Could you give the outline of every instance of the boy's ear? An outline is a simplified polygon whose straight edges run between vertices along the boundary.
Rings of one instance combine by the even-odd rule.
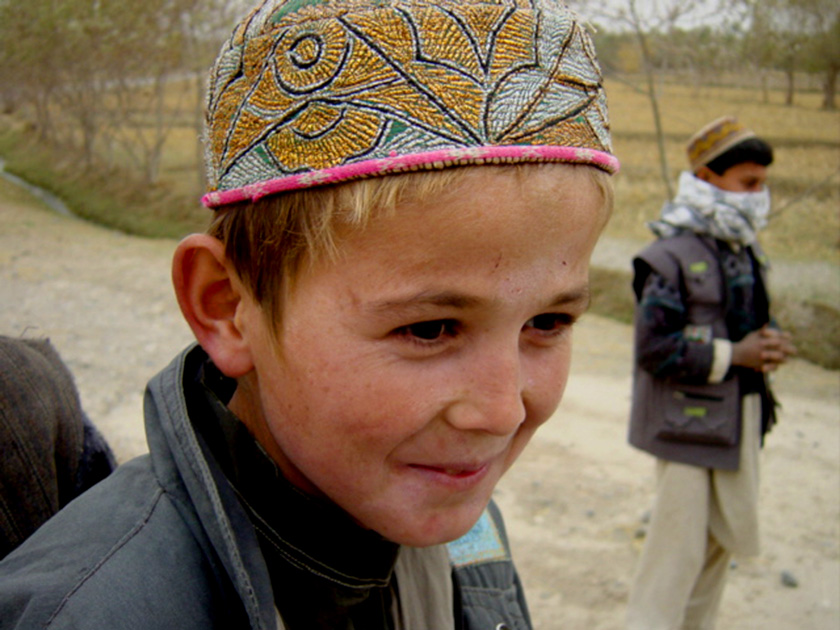
[[[174,255],[172,271],[174,288],[181,311],[199,343],[224,375],[235,378],[242,376],[254,369],[248,340],[242,329],[242,309],[246,307],[247,297],[226,256],[223,244],[217,239],[206,234],[192,234],[180,242]]]
[[[696,170],[695,176],[699,179],[706,182],[711,182],[711,177],[714,173],[706,166],[701,166]]]

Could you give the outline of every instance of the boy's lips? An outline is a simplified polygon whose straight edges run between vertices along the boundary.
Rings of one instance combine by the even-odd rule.
[[[492,467],[492,462],[488,460],[480,463],[414,463],[407,466],[410,471],[420,475],[424,482],[454,490],[461,491],[469,490],[485,479]]]
[[[503,448],[495,449],[491,453],[462,457],[445,458],[427,457],[408,458],[403,462],[407,468],[418,471],[423,471],[456,479],[466,479],[477,476],[482,476],[493,467],[494,463],[504,457],[509,445],[505,444]]]
[[[480,473],[488,464],[463,466],[461,465],[433,465],[411,464],[410,468],[425,470],[458,478],[465,478]]]

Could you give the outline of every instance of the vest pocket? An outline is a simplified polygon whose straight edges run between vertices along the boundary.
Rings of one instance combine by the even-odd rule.
[[[701,385],[689,385],[659,381],[655,382],[655,403],[661,409],[661,422],[655,433],[656,437],[661,440],[723,446],[732,446],[738,443],[740,424],[740,398],[737,378],[720,383]]]

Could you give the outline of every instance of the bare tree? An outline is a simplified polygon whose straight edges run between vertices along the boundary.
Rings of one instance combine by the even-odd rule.
[[[803,20],[806,30],[807,37],[803,53],[805,68],[811,72],[822,74],[823,98],[822,108],[827,109],[836,109],[836,91],[837,77],[840,72],[840,7],[835,0],[801,0],[800,9],[805,15]]]
[[[792,106],[795,100],[797,74],[803,72],[823,74],[823,107],[829,109],[834,108],[837,75],[840,70],[840,9],[835,0],[740,0],[739,5],[743,7],[749,29],[745,36],[745,53],[764,69],[773,68],[782,70],[786,78],[785,104]]]
[[[169,88],[173,80],[186,81],[206,73],[222,40],[230,31],[235,16],[243,12],[244,0],[147,0],[132,4],[128,11],[123,0],[0,0],[0,88],[5,102],[21,108],[20,115],[31,116],[43,140],[76,148],[75,163],[90,167],[103,161],[103,144],[112,155],[116,150],[132,162],[133,168],[149,185],[158,181],[163,147],[175,125],[194,125],[195,110],[185,108],[193,94]]]
[[[4,102],[17,109],[21,107],[29,108],[40,142],[53,142],[53,127],[50,105],[58,83],[57,61],[60,55],[56,48],[44,44],[57,27],[57,19],[55,3],[42,7],[35,3],[27,3],[2,0],[0,4],[0,87]]]
[[[633,32],[640,52],[646,85],[645,90],[651,109],[659,158],[661,175],[667,198],[673,197],[674,191],[665,146],[665,140],[657,88],[657,66],[655,62],[655,52],[650,39],[655,36],[672,34],[681,24],[700,24],[711,21],[717,17],[727,3],[714,0],[616,0],[612,2],[590,3],[581,0],[571,3],[582,15]]]
[[[202,2],[202,12],[193,11],[184,17],[183,26],[185,34],[186,65],[193,78],[195,92],[194,103],[195,108],[192,117],[196,140],[195,149],[195,163],[199,166],[196,173],[196,190],[198,194],[206,188],[206,174],[201,166],[204,160],[203,147],[204,111],[204,103],[207,90],[207,76],[210,63],[218,53],[221,41],[230,35],[234,25],[244,14],[252,4],[249,0],[215,0],[211,2]]]

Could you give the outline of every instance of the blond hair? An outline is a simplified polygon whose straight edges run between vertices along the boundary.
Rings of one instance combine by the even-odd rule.
[[[282,316],[283,299],[291,289],[303,265],[336,256],[340,249],[341,239],[353,231],[364,229],[371,220],[382,213],[395,213],[401,204],[438,195],[446,189],[456,186],[474,168],[497,169],[504,173],[514,170],[520,177],[550,164],[521,164],[514,166],[477,166],[411,173],[366,179],[337,185],[309,189],[266,197],[253,203],[247,202],[229,205],[217,210],[207,232],[224,243],[226,255],[246,288],[261,306],[267,318],[276,324]],[[588,165],[566,164],[567,168],[584,169],[595,184],[602,197],[605,221],[613,210],[613,185],[608,173]]]

